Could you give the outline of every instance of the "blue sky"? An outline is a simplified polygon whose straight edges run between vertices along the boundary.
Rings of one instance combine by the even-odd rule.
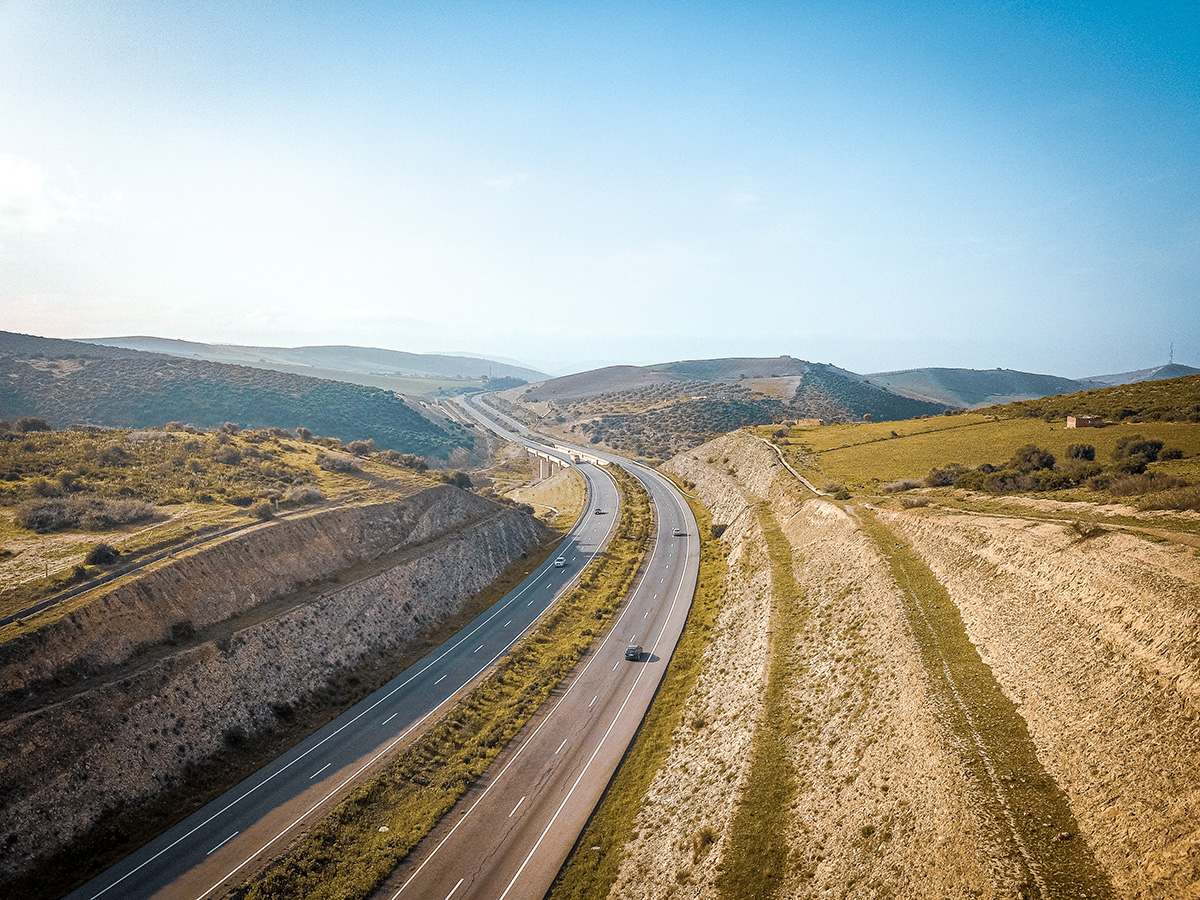
[[[1012,368],[1079,376],[1163,363],[1173,342],[1176,361],[1200,365],[1200,4],[584,3],[139,3],[0,0],[0,328],[61,337],[146,334],[205,341],[283,345],[341,343],[506,356],[560,372],[602,363],[785,353],[865,372],[929,365]]]

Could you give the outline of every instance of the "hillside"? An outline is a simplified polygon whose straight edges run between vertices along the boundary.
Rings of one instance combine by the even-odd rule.
[[[418,354],[386,349],[338,345],[296,347],[292,348],[211,344],[147,336],[84,338],[84,343],[164,354],[184,358],[247,366],[342,381],[414,394],[454,391],[472,387],[482,387],[490,379],[515,379],[518,383],[545,379],[546,374],[524,366],[487,359],[441,354]]]
[[[1083,390],[1095,386],[1089,382],[1053,376],[1004,369],[982,370],[935,367],[876,373],[867,376],[871,382],[906,396],[955,407],[969,408]]]
[[[0,418],[37,417],[60,429],[78,423],[117,427],[158,427],[175,420],[211,429],[229,421],[245,427],[303,428],[346,441],[371,438],[379,448],[446,459],[456,447],[474,448],[474,438],[467,429],[387,390],[267,370],[0,332]]]
[[[1050,420],[1061,419],[1069,415],[1098,415],[1112,422],[1131,421],[1200,422],[1200,375],[1195,374],[1182,377],[1162,380],[1151,380],[1023,401],[992,407],[985,411],[1004,417],[1042,417]]]
[[[666,467],[708,507],[728,564],[721,581],[721,608],[686,708],[622,848],[614,896],[686,896],[874,897],[1119,897],[1166,900],[1190,895],[1196,885],[1200,784],[1200,659],[1194,638],[1200,613],[1200,529],[1194,512],[1132,509],[1102,492],[1065,502],[1019,492],[1001,500],[949,487],[881,490],[880,480],[960,453],[970,466],[997,461],[1030,441],[1094,440],[1099,460],[1136,430],[1131,424],[1080,434],[1044,422],[966,414],[887,424],[868,423],[735,432],[675,457]],[[1194,424],[1135,426],[1185,448],[1184,468],[1200,448]],[[782,462],[820,487],[834,475],[853,488],[848,499],[815,495]]]
[[[1170,364],[1134,371],[1107,375],[1091,376],[1083,380],[1106,386],[1113,386],[1144,381],[1161,380],[1200,374],[1200,369],[1180,364]]]
[[[814,418],[829,421],[853,421],[868,416],[878,422],[943,413],[944,405],[907,397],[869,382],[865,377],[837,367],[783,356],[775,358],[733,358],[677,361],[645,367],[616,366],[570,375],[503,392],[499,400],[513,414],[544,426],[553,421],[562,435],[649,458],[664,459],[715,436],[742,427],[785,420]]]

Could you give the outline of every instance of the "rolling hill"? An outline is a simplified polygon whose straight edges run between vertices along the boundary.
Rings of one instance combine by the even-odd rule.
[[[527,367],[488,359],[440,354],[418,354],[386,349],[338,345],[296,347],[292,348],[213,344],[146,336],[124,336],[80,339],[84,343],[164,354],[176,357],[247,366],[335,380],[415,394],[433,393],[437,390],[481,386],[489,379],[511,378],[521,382],[537,381],[546,378],[546,374]]]
[[[230,421],[245,427],[307,428],[316,433],[346,440],[373,439],[378,447],[444,458],[456,447],[474,448],[472,432],[448,419],[437,416],[428,406],[385,390],[264,369],[148,353],[137,350],[0,332],[0,418],[37,417],[60,429],[78,423],[120,427],[149,427],[180,421],[208,428]]]

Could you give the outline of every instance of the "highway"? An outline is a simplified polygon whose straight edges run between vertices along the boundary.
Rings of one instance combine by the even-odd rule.
[[[572,585],[587,562],[602,549],[616,523],[619,497],[613,480],[598,467],[584,463],[578,467],[588,483],[588,506],[555,555],[566,556],[567,566],[557,569],[549,559],[511,592],[434,651],[367,698],[266,767],[116,865],[68,895],[69,900],[132,899],[195,900],[212,897],[256,868],[255,862],[277,855],[304,824],[311,824],[357,781],[381,764],[388,753],[445,712],[459,696],[516,643],[565,590]],[[596,507],[609,514],[594,515]]]
[[[394,873],[372,900],[501,900],[543,897],[565,860],[637,730],[659,684],[690,609],[698,572],[699,548],[694,519],[676,489],[665,478],[644,467],[613,455],[606,460],[626,467],[648,490],[656,513],[657,529],[643,574],[612,630],[593,648],[560,689],[453,810]],[[533,440],[529,432],[507,417],[468,403],[467,408],[483,423],[511,441]],[[629,643],[641,644],[645,650],[637,661],[626,660],[625,649]]]

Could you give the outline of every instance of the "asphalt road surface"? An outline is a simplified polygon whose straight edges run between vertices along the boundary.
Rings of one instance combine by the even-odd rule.
[[[254,863],[278,854],[301,826],[313,824],[355,782],[378,766],[390,751],[447,710],[461,692],[476,681],[527,632],[540,615],[575,581],[583,567],[603,546],[617,520],[618,494],[612,479],[596,467],[585,463],[579,466],[589,485],[589,506],[553,556],[566,556],[567,566],[558,569],[550,559],[508,595],[435,650],[347,712],[242,783],[71,894],[69,900],[160,898],[195,900],[210,897],[254,868]],[[609,515],[594,515],[597,506]]]
[[[381,900],[501,900],[543,897],[569,853],[636,732],[662,678],[689,611],[698,572],[699,548],[693,516],[676,489],[662,475],[618,457],[608,456],[610,462],[624,466],[644,484],[656,510],[657,529],[643,575],[609,634],[590,652],[554,696],[427,839],[420,844],[375,896]],[[511,440],[527,439],[528,433],[509,418],[468,404],[480,421]],[[636,661],[625,659],[627,645],[641,644],[644,650]]]

